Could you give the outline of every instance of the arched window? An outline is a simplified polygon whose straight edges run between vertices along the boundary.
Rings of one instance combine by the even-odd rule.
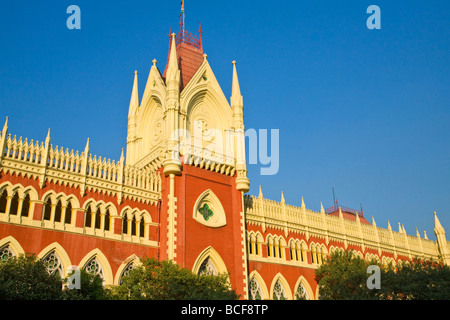
[[[123,280],[123,277],[128,276],[128,275],[130,272],[134,267],[134,263],[133,261],[129,263],[123,270],[120,276],[119,284],[122,284]]]
[[[110,229],[110,214],[109,209],[107,209],[105,215],[104,230],[109,231]]]
[[[16,256],[15,255],[13,251],[10,247],[9,245],[6,245],[0,248],[0,262],[5,262],[11,258]]]
[[[50,275],[58,274],[61,278],[65,276],[64,275],[63,266],[59,257],[56,253],[55,251],[52,251],[46,255],[43,259],[43,260],[46,265],[47,270]]]
[[[302,282],[298,285],[295,295],[295,300],[309,300],[309,296],[308,295],[305,287],[304,286]]]
[[[276,300],[286,300],[287,298],[285,290],[279,279],[278,279],[275,284],[273,291],[273,299]]]
[[[95,213],[95,224],[94,228],[96,229],[100,229],[101,227],[101,210],[98,206],[97,209]]]
[[[85,220],[85,225],[83,226],[87,227],[91,227],[92,221],[92,211],[90,205],[89,205],[86,211]]]
[[[1,193],[0,200],[0,213],[6,213],[7,199],[8,194],[6,190],[5,190]]]
[[[56,205],[55,210],[54,221],[57,222],[61,222],[62,208],[61,200],[58,200]]]
[[[249,287],[249,291],[250,295],[249,299],[252,300],[262,300],[262,291],[259,283],[255,277],[253,277],[250,282]]]
[[[122,220],[122,234],[127,234],[128,232],[128,223],[127,214],[125,213]]]
[[[137,224],[135,215],[134,214],[132,219],[131,226],[131,235],[135,236],[136,234],[136,224]]]
[[[19,196],[17,192],[16,192],[13,197],[11,201],[10,210],[10,215],[16,215],[18,214],[18,210]]]
[[[87,272],[94,275],[98,275],[104,282],[104,277],[103,270],[101,265],[96,257],[92,257],[94,258],[91,258],[84,268],[86,271]]]
[[[140,221],[139,224],[139,233],[140,237],[145,237],[145,224],[144,217],[142,216]]]
[[[72,216],[72,206],[70,201],[68,201],[65,211],[65,219],[64,223],[67,224],[71,224]]]
[[[27,217],[29,216],[30,204],[30,198],[29,194],[27,194],[24,199],[22,204],[21,215],[22,216]]]
[[[218,275],[217,269],[216,268],[210,258],[209,257],[205,259],[200,267],[199,271],[199,275]]]
[[[46,220],[50,220],[51,218],[51,205],[52,203],[50,197],[46,200],[46,201],[44,205],[44,214],[43,219]]]

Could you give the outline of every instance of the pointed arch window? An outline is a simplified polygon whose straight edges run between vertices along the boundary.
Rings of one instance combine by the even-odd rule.
[[[17,192],[16,192],[13,197],[11,201],[10,210],[10,214],[13,215],[17,215],[18,213],[19,196]]]
[[[133,261],[129,263],[128,264],[123,270],[120,276],[119,284],[122,284],[123,280],[124,277],[129,275],[130,272],[135,266]]]
[[[50,196],[46,201],[44,205],[44,212],[43,219],[46,220],[50,220],[51,218],[51,208],[52,202]]]
[[[136,225],[137,223],[135,215],[134,214],[131,222],[131,235],[135,236],[136,234]]]
[[[24,199],[22,204],[21,215],[21,216],[26,217],[30,216],[29,215],[30,205],[30,198],[29,194],[27,194]]]
[[[54,275],[56,274],[62,277],[64,276],[63,267],[61,260],[55,251],[53,251],[49,253],[43,258],[43,260],[46,265],[47,270],[50,275]]]
[[[100,229],[101,227],[101,213],[100,208],[97,208],[96,212],[95,213],[95,224],[94,228],[96,229]]]
[[[104,276],[102,267],[100,263],[97,258],[98,257],[92,257],[86,264],[84,268],[86,271],[87,272],[93,275],[98,275],[104,282]]]
[[[145,224],[144,217],[142,216],[140,221],[139,224],[139,233],[140,237],[145,237]]]
[[[72,218],[72,206],[70,201],[68,201],[65,211],[65,219],[64,223],[67,224],[71,224]]]
[[[0,196],[0,213],[6,213],[7,199],[8,194],[6,190],[3,190],[3,191]]]
[[[107,209],[105,215],[104,230],[109,231],[110,229],[110,216],[111,218],[110,214],[109,209]]]
[[[262,300],[262,291],[259,283],[255,277],[253,277],[250,282],[249,286],[250,300]]]
[[[128,232],[128,222],[127,215],[126,212],[122,220],[122,234],[127,234]]]
[[[276,300],[286,300],[287,298],[285,290],[279,279],[277,279],[273,291],[273,299]]]
[[[61,200],[58,200],[56,205],[55,210],[54,221],[57,222],[61,222],[62,211],[62,207]]]
[[[214,264],[209,257],[205,259],[201,265],[199,271],[199,275],[218,275],[217,269],[216,268]]]
[[[6,245],[0,248],[0,262],[5,262],[14,257],[15,257],[14,251],[13,251],[9,245]]]
[[[309,300],[309,297],[307,293],[306,289],[303,284],[301,281],[297,288],[297,290],[295,294],[295,299],[298,300]]]
[[[92,221],[92,211],[90,206],[89,205],[86,211],[85,221],[85,225],[83,226],[87,227],[91,227]]]

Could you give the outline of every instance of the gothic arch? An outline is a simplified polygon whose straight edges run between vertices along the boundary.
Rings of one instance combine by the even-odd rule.
[[[252,279],[255,279],[258,283],[262,293],[262,300],[266,300],[270,299],[268,290],[265,282],[261,275],[255,270],[253,270],[250,274],[248,278],[249,280],[249,286],[251,283]],[[251,288],[249,288],[249,297],[250,299],[251,292]]]
[[[299,277],[294,287],[294,300],[295,298],[295,294],[297,291],[299,286],[302,285],[306,292],[307,298],[307,300],[314,300],[315,298],[315,297],[314,293],[309,283],[303,275]]]
[[[25,252],[21,245],[20,244],[15,238],[11,236],[8,236],[0,240],[0,248],[7,245],[11,248],[12,251],[14,251],[15,255],[18,256],[21,254],[25,254]]]
[[[43,259],[45,256],[53,251],[57,254],[60,259],[62,264],[63,274],[64,277],[68,276],[67,272],[68,268],[72,265],[70,258],[65,250],[59,243],[55,242],[43,248],[37,256],[39,259]]]
[[[117,271],[114,278],[114,285],[120,285],[121,278],[123,273],[125,270],[131,263],[135,265],[136,266],[141,264],[141,260],[134,254],[133,254],[127,258],[123,261],[122,262]]]
[[[273,279],[270,289],[270,299],[273,299],[274,289],[275,291],[275,286],[278,280],[282,286],[286,295],[286,300],[292,300],[293,298],[292,293],[290,289],[290,287],[287,281],[281,273],[277,273]]]
[[[91,251],[83,257],[79,264],[79,268],[85,269],[87,263],[91,261],[91,259],[96,258],[100,264],[103,272],[104,282],[105,285],[111,285],[114,283],[113,278],[112,270],[108,260],[104,254],[97,248]]]
[[[205,260],[209,258],[212,263],[213,263],[215,268],[219,274],[228,272],[225,264],[223,260],[219,254],[213,247],[210,246],[201,252],[194,263],[192,270],[193,273],[198,274],[202,265]]]

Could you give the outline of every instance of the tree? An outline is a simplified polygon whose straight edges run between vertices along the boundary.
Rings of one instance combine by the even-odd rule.
[[[153,258],[144,258],[141,265],[135,267],[124,277],[122,283],[118,286],[112,289],[112,299],[142,300],[233,300],[238,298],[237,294],[230,288],[227,275],[223,274],[216,276],[202,275],[198,275],[185,268],[181,268],[172,261],[168,260],[159,261]]]
[[[318,282],[320,299],[343,300],[352,299],[356,300],[369,299],[392,300],[450,300],[450,267],[440,262],[431,260],[417,259],[387,266],[374,261],[366,261],[349,251],[331,253],[330,257],[316,270],[316,281]],[[380,272],[380,289],[368,289],[367,280],[370,275],[367,271],[370,265],[378,265]]]
[[[353,254],[352,251],[336,251],[315,271],[316,278],[319,288],[319,295],[321,300],[349,300],[375,299],[375,293],[367,288],[366,283],[368,276],[366,273],[368,263],[358,256]]]
[[[69,289],[66,287],[63,293],[63,298],[66,300],[104,300],[109,298],[109,291],[103,287],[103,281],[99,275],[94,275],[90,273],[83,269],[80,270],[80,287],[78,288]],[[67,284],[67,277],[65,281]]]
[[[382,276],[382,280],[384,283],[378,293],[378,296],[383,299],[398,300],[450,300],[450,267],[440,262],[430,260],[416,259],[409,262],[403,263],[395,268],[386,269]]]
[[[0,263],[0,299],[5,300],[48,300],[61,299],[62,295],[62,281],[58,274],[49,274],[46,267],[45,262],[39,259],[34,254],[23,254],[17,257],[12,257],[7,260]]]

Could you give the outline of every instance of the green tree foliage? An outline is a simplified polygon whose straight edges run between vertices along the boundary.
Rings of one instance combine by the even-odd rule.
[[[124,276],[122,283],[118,286],[112,289],[112,299],[118,299],[141,300],[233,300],[238,298],[237,294],[230,287],[228,281],[228,276],[224,274],[216,276],[201,275],[197,275],[185,268],[181,268],[176,264],[169,260],[159,261],[153,258],[144,258],[141,265],[137,266],[131,270],[127,276]]]
[[[374,261],[367,261],[349,251],[340,252],[336,251],[315,272],[319,288],[319,296],[321,300],[363,300],[367,299],[388,300],[426,300],[433,299],[437,300],[450,299],[450,267],[438,262],[419,259],[401,263],[395,267],[391,265],[386,266]],[[367,280],[371,274],[366,272],[369,265],[377,265],[380,269],[380,289],[368,289]]]
[[[34,255],[28,254],[10,258],[0,264],[0,300],[46,300],[61,299],[62,287],[62,283],[61,278],[57,275],[50,275],[47,271],[45,263]]]
[[[316,278],[319,288],[319,295],[321,300],[339,300],[356,299],[360,300],[365,299],[375,299],[373,291],[367,288],[366,283],[368,276],[366,272],[368,265],[363,259],[356,255],[353,255],[351,251],[343,251],[345,252],[335,251],[316,271]]]
[[[103,280],[98,275],[94,275],[89,273],[82,268],[80,271],[80,287],[72,289],[65,288],[63,294],[62,298],[66,300],[102,300],[109,299],[109,290],[105,289],[103,285]],[[66,284],[70,276],[64,280]]]

